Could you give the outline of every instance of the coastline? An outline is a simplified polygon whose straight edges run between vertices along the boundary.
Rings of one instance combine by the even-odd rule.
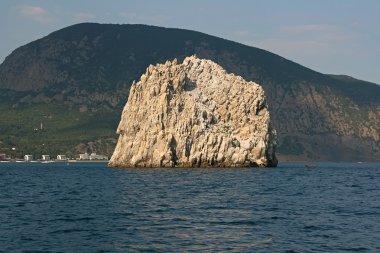
[[[110,161],[106,160],[72,160],[54,161],[33,161],[15,160],[10,161],[4,160],[6,161],[0,161],[0,163],[27,163],[25,164],[32,163],[30,164],[39,163],[107,163]]]

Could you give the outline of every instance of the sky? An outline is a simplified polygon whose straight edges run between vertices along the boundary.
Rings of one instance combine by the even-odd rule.
[[[76,23],[87,22],[126,24],[145,24],[194,30],[268,50],[319,72],[333,74],[346,74],[361,79],[374,82],[380,84],[380,1],[376,0],[235,0],[103,0],[67,0],[63,1],[53,0],[0,0],[0,63],[16,48],[49,34],[54,31]]]

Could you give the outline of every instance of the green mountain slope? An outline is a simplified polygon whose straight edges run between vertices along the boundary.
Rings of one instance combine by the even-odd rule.
[[[119,25],[86,23],[68,27],[19,48],[10,54],[0,66],[0,108],[3,112],[0,124],[0,150],[6,151],[15,146],[19,155],[23,153],[33,153],[37,156],[43,152],[49,152],[53,155],[59,153],[67,153],[71,155],[88,150],[111,154],[116,137],[114,133],[132,81],[138,79],[149,64],[154,64],[175,58],[181,59],[194,53],[199,57],[213,60],[229,71],[261,84],[266,92],[274,124],[279,136],[279,158],[297,160],[344,160],[348,161],[363,160],[380,161],[380,86],[344,76],[325,75],[314,71],[267,51],[197,32],[187,30],[173,29],[142,25]],[[40,127],[41,121],[45,127],[38,130],[33,129]]]

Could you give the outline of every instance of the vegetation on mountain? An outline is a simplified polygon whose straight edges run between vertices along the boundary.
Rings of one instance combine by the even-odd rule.
[[[141,76],[149,64],[161,63],[176,58],[181,61],[187,56],[195,54],[200,58],[206,58],[214,61],[230,72],[261,84],[266,92],[271,117],[279,138],[279,158],[283,160],[380,160],[380,86],[346,76],[327,75],[319,73],[270,52],[194,31],[156,27],[143,25],[121,25],[85,23],[67,27],[17,49],[8,56],[0,66],[0,108],[2,112],[2,119],[0,123],[0,152],[16,147],[18,154],[32,153],[37,156],[45,151],[51,154],[64,153],[74,155],[78,152],[93,151],[110,155],[116,142],[115,131],[132,82]],[[45,127],[41,130],[33,130],[39,127],[41,122]]]

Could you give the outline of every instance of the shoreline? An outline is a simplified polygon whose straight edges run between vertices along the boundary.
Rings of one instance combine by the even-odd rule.
[[[108,160],[72,160],[54,161],[33,161],[15,160],[3,160],[5,161],[0,161],[0,163],[91,163],[100,162],[107,163],[110,161]]]

